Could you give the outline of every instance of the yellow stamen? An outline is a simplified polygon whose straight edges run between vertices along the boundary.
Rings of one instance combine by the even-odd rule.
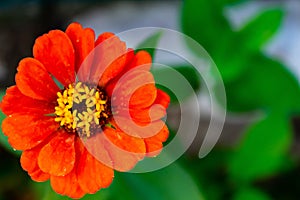
[[[68,131],[80,133],[78,134],[88,137],[92,136],[91,129],[97,125],[105,125],[107,121],[111,114],[110,107],[109,109],[107,96],[99,89],[91,88],[81,82],[79,82],[74,85],[70,85],[63,91],[57,93],[57,105],[55,108],[55,112],[56,116],[55,121],[59,123],[61,127],[65,127]]]

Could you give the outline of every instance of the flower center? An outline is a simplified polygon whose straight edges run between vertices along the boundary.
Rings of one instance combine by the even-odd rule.
[[[81,82],[75,84],[71,84],[66,88],[62,91],[57,93],[57,104],[58,104],[55,108],[55,112],[56,116],[55,121],[60,123],[60,126],[65,128],[69,132],[76,133],[80,136],[89,137],[95,133],[96,133],[98,129],[107,124],[109,119],[112,115],[109,100],[107,95],[103,89],[99,87],[95,88]]]

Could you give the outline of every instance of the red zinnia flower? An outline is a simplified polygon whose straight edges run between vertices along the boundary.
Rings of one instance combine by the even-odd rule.
[[[87,28],[83,29],[79,23],[71,23],[65,32],[54,30],[38,38],[35,42],[33,49],[33,58],[25,58],[19,63],[15,86],[8,88],[1,104],[2,111],[8,116],[2,123],[2,128],[12,147],[18,150],[22,150],[21,163],[23,169],[27,171],[33,180],[42,182],[50,179],[52,187],[57,193],[78,199],[87,193],[94,193],[101,188],[107,187],[111,184],[114,174],[114,170],[127,171],[133,168],[137,162],[147,156],[156,156],[162,148],[162,143],[168,138],[168,129],[161,119],[165,114],[169,101],[169,96],[155,87],[155,83],[152,75],[149,71],[151,64],[151,57],[146,51],[140,51],[136,53],[131,49],[127,49],[125,43],[111,33],[103,33],[95,40],[94,30]],[[59,87],[58,81],[63,87]]]

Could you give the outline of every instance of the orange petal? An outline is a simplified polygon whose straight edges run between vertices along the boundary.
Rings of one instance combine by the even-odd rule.
[[[157,97],[154,103],[154,104],[158,104],[163,106],[164,108],[168,108],[170,102],[170,98],[168,94],[163,91],[159,89],[157,89]]]
[[[87,139],[85,138],[81,138],[81,141],[88,152],[92,155],[100,162],[111,168],[113,168],[113,166],[111,158],[109,154],[109,151],[106,149],[105,144],[107,139],[106,138],[102,132],[102,131],[98,133]],[[79,149],[78,147],[77,149]]]
[[[23,58],[19,64],[18,69],[17,67],[18,72],[16,75],[16,84],[19,90],[25,95],[32,98],[39,100],[44,100],[48,101],[55,100],[56,98],[56,94],[59,90],[58,86],[55,83],[45,68],[38,60],[31,58]]]
[[[49,73],[50,73],[59,81],[65,86],[69,85],[75,81],[75,73],[74,64],[75,60],[74,49],[71,41],[67,35],[63,32],[59,30],[53,30],[48,33],[43,35],[36,39],[33,49],[33,53],[34,57],[42,63],[45,67]]]
[[[116,77],[111,80],[106,86],[107,91],[108,89],[108,93],[111,97],[112,92],[114,89],[120,78],[126,74],[127,72],[130,73],[130,70],[134,70],[134,68],[139,67],[138,69],[146,71],[149,71],[151,66],[152,59],[150,55],[145,51],[139,51],[138,53],[134,54],[134,50],[132,49],[128,49],[127,56],[126,66],[122,72]]]
[[[70,134],[65,131],[62,128],[57,134],[56,136],[52,138],[48,144],[47,144],[42,148],[38,157],[38,164],[42,171],[43,171],[52,175],[58,176],[62,176],[67,174],[71,172],[74,167],[75,159],[75,151],[74,142],[75,136],[74,134]]]
[[[163,145],[162,143],[166,141],[168,137],[169,133],[167,126],[164,126],[159,133],[151,137],[147,138],[144,139],[146,146],[147,156],[152,157],[158,155],[161,151],[163,147]]]
[[[156,88],[154,84],[147,84],[137,89],[132,95],[130,99],[130,107],[138,107],[142,108],[150,106],[152,104],[156,97]]]
[[[93,30],[89,28],[82,29],[84,28],[78,23],[71,23],[66,30],[66,33],[70,39],[73,45],[75,52],[75,70],[77,71],[84,60],[88,55],[94,48],[95,34]]]
[[[12,147],[19,150],[25,150],[30,149],[36,146],[42,142],[50,135],[58,129],[59,125],[53,118],[37,115],[29,114],[31,115],[23,114],[12,114],[3,121],[2,125],[2,129],[5,135],[8,136],[8,140]]]
[[[135,123],[149,123],[155,121],[156,121],[162,118],[166,115],[166,111],[165,108],[164,108],[158,104],[155,104],[149,108],[143,109],[130,109],[130,114]]]
[[[9,88],[8,88],[6,92],[6,94],[3,98],[1,105],[2,112],[6,114],[6,115],[10,115],[14,113],[20,113],[29,114],[33,113],[40,114],[45,114],[54,113],[54,105],[48,102],[33,99],[22,94],[17,87],[18,86],[13,86]]]
[[[139,123],[149,123],[158,120],[162,118],[166,115],[166,109],[168,106],[170,102],[170,98],[168,94],[167,94],[161,90],[157,89],[157,93],[156,98],[154,102],[150,107],[142,109],[130,109],[129,111],[132,118],[134,122]],[[118,116],[128,116],[128,110],[124,110],[120,109],[119,111],[118,109]]]
[[[78,199],[84,196],[85,194],[85,192],[83,191],[78,183],[75,167],[71,172],[64,176],[56,176],[52,175],[50,178],[50,182],[52,187],[55,192],[59,194],[68,196],[72,198]]]
[[[134,137],[123,132],[122,130],[118,129],[118,126],[113,122],[111,122],[112,124],[115,128],[105,128],[104,133],[108,140],[118,147],[125,151],[129,153],[133,153],[144,154],[146,151],[144,142],[142,138]]]
[[[113,163],[113,167],[115,170],[122,171],[128,171],[132,169],[136,164],[139,161],[144,158],[145,154],[145,145],[143,140],[141,139],[132,137],[121,132],[120,130],[111,128],[107,128],[103,131],[106,137],[106,141],[105,146],[106,148],[109,153]]]
[[[77,174],[78,182],[83,191],[84,191],[91,194],[96,192],[102,188],[108,187],[111,183],[113,179],[114,175],[114,173],[113,169],[103,164],[97,160],[96,160],[94,156],[93,156],[85,150],[84,150],[79,159],[79,161],[77,167]]]
[[[111,87],[106,88],[108,95],[111,95],[112,102],[112,107],[115,108],[121,107],[125,109],[133,108],[136,109],[140,109],[148,107],[153,104],[156,98],[156,93],[157,95],[154,79],[152,75],[149,71],[134,69],[136,70],[132,70],[126,74],[119,80],[114,88],[109,88]],[[113,91],[109,90],[113,89]]]
[[[115,37],[115,34],[110,32],[105,32],[100,35],[98,37],[95,43],[95,46],[97,46],[106,40],[110,38]]]
[[[129,153],[123,150],[122,150],[111,143],[112,142],[107,141],[106,146],[107,150],[108,149],[113,162],[113,169],[117,170],[118,171],[125,172],[130,170],[134,168],[134,166],[143,158],[138,156],[137,156],[133,153]]]
[[[156,121],[162,118],[166,115],[166,109],[161,106],[156,104],[149,108],[141,109],[128,109],[130,110],[119,108],[121,109],[116,110],[116,115],[125,118],[130,118],[127,116],[130,116],[135,123],[140,124],[147,124],[151,122]]]
[[[36,147],[30,150],[27,150],[22,153],[20,160],[21,165],[24,170],[27,171],[30,176],[31,176],[32,180],[39,182],[43,182],[49,179],[50,178],[49,174],[43,172],[39,167],[37,161],[38,156],[41,149],[40,145],[39,147]]]
[[[166,109],[169,105],[170,99],[169,95],[164,92],[161,90],[157,89],[157,93],[156,98],[154,102],[150,107],[141,109],[129,109],[130,116],[134,122],[139,123],[148,123],[153,122],[162,118],[166,115]],[[128,110],[126,109],[119,108],[117,111],[117,115],[119,116],[128,117]]]
[[[128,71],[136,67],[141,67],[145,70],[150,70],[152,64],[152,60],[151,56],[148,52],[141,50],[143,51],[139,51],[135,54],[134,58],[130,64],[126,69]]]
[[[165,125],[164,121],[160,120],[154,121],[150,123],[136,122],[129,118],[120,116],[114,116],[115,123],[117,124],[116,126],[121,130],[128,135],[135,137],[142,138],[148,138],[153,136],[157,134],[162,130]]]
[[[90,80],[95,83],[99,83],[100,86],[103,87],[112,79],[118,75],[124,68],[127,60],[126,55],[127,53],[126,44],[117,37],[110,33],[102,33],[98,38],[95,43],[95,48],[93,53],[94,55],[94,66],[91,72],[90,76]]]
[[[127,58],[127,54],[125,54],[120,57],[114,59],[112,63],[106,68],[101,77],[98,84],[101,86],[105,86],[108,82],[114,78],[119,75],[124,68],[126,63]]]

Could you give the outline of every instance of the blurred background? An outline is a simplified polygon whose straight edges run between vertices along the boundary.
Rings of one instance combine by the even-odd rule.
[[[204,47],[217,65],[224,82],[227,98],[227,116],[221,138],[213,150],[204,158],[199,159],[198,154],[202,139],[201,132],[206,129],[209,122],[209,112],[205,110],[207,94],[201,90],[205,87],[201,77],[191,66],[184,66],[171,59],[163,60],[171,65],[189,81],[195,91],[199,94],[200,104],[204,114],[204,118],[200,125],[199,135],[188,151],[176,162],[161,170],[143,174],[117,173],[114,182],[109,188],[101,190],[96,195],[87,195],[83,199],[110,200],[114,199],[139,200],[198,199],[217,200],[221,199],[250,200],[286,199],[291,200],[300,198],[300,125],[300,11],[300,0],[210,0],[190,0],[182,1],[174,0],[146,1],[142,0],[128,1],[89,0],[85,1],[60,0],[55,1],[47,0],[0,0],[0,100],[4,94],[7,87],[14,84],[14,78],[18,63],[23,57],[32,56],[32,47],[36,38],[52,29],[64,30],[70,22],[78,21],[85,27],[92,27],[97,35],[105,31],[118,33],[129,29],[147,26],[168,28],[182,32],[191,37]],[[0,200],[52,200],[69,199],[53,193],[48,183],[34,183],[22,169],[19,162],[20,153],[11,149],[4,134],[0,133]],[[168,121],[172,139],[176,131],[176,126],[179,122],[179,103],[188,103],[188,93],[185,99],[177,99],[172,96],[172,102],[168,112]],[[0,112],[0,122],[6,117]],[[157,55],[157,60],[164,59]],[[187,44],[186,48],[193,51]]]

